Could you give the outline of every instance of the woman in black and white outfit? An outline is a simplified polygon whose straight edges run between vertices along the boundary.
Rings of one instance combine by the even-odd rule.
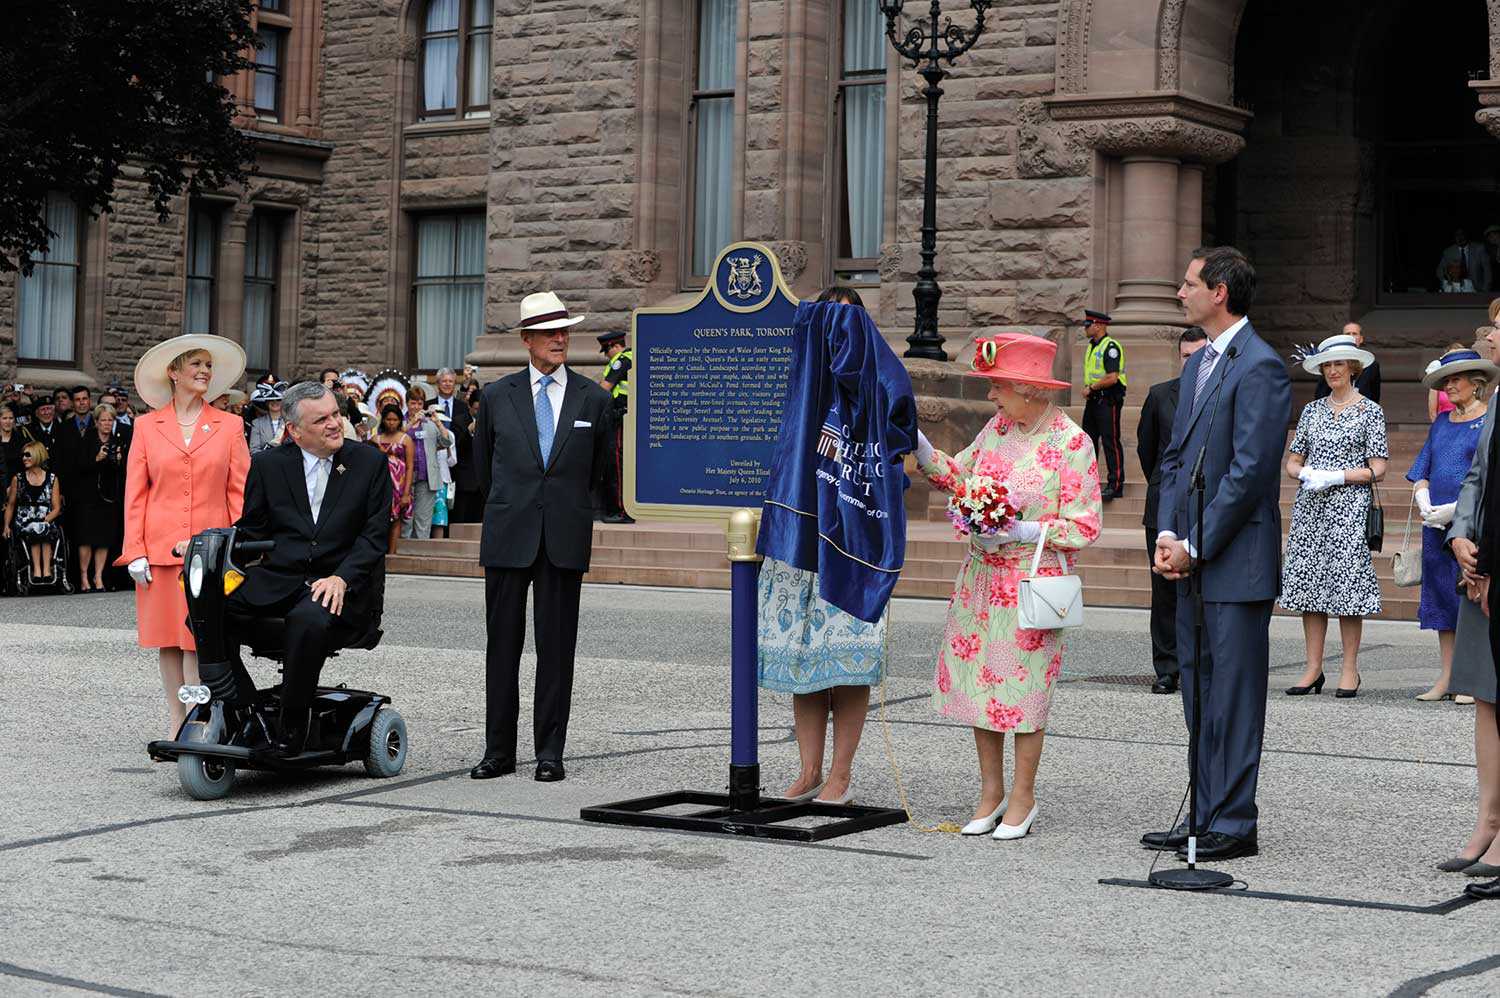
[[[1375,362],[1372,354],[1356,345],[1353,336],[1339,335],[1325,339],[1302,364],[1309,373],[1324,375],[1332,394],[1309,403],[1301,412],[1285,469],[1288,476],[1299,481],[1283,565],[1281,606],[1303,615],[1307,665],[1297,684],[1285,690],[1288,695],[1320,693],[1324,684],[1323,659],[1329,616],[1339,617],[1343,666],[1335,696],[1355,697],[1360,683],[1357,659],[1364,617],[1381,611],[1381,594],[1366,536],[1366,519],[1373,500],[1373,484],[1384,476],[1389,455],[1385,417],[1380,405],[1358,393],[1353,383],[1363,368]]]

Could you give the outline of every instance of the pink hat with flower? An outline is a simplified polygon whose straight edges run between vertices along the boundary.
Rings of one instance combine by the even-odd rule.
[[[1010,381],[1057,389],[1069,388],[1069,384],[1051,377],[1057,346],[1052,340],[1024,333],[1000,333],[976,339],[975,352],[968,374],[996,380]]]

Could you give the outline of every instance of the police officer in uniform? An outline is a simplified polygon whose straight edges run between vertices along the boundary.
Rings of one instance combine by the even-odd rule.
[[[600,351],[606,358],[598,383],[611,394],[612,404],[614,443],[613,459],[605,477],[603,498],[604,522],[615,523],[634,523],[623,507],[623,454],[624,424],[629,402],[629,376],[633,361],[632,351],[626,348],[626,337],[624,332],[610,332],[599,335]]]
[[[1121,418],[1127,386],[1126,367],[1123,348],[1107,331],[1112,317],[1104,313],[1086,309],[1086,329],[1089,340],[1085,355],[1084,378],[1085,404],[1082,429],[1094,440],[1097,461],[1108,470],[1101,497],[1105,501],[1120,498],[1124,489],[1124,456],[1121,441]]]

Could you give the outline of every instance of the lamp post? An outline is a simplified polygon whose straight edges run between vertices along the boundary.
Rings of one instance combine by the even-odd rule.
[[[967,30],[946,18],[940,28],[941,0],[931,0],[927,24],[918,23],[902,34],[898,24],[905,0],[877,0],[887,23],[887,36],[899,57],[911,60],[927,84],[922,92],[927,101],[927,110],[921,251],[922,263],[913,292],[916,306],[915,331],[907,339],[909,346],[904,357],[947,361],[937,319],[941,291],[936,279],[936,175],[938,104],[943,92],[939,85],[947,74],[941,63],[944,59],[951,66],[956,58],[971,49],[984,29],[985,13],[994,0],[968,0],[977,17],[973,28]]]

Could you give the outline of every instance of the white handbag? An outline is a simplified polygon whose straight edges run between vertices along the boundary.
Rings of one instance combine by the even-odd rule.
[[[1412,552],[1409,545],[1411,533],[1412,507],[1416,505],[1414,496],[1408,510],[1408,515],[1401,550],[1393,554],[1393,571],[1395,586],[1405,588],[1421,585],[1422,574],[1421,549]]]
[[[1043,522],[1029,576],[1020,580],[1018,588],[1019,623],[1022,628],[1044,630],[1077,627],[1083,624],[1082,580],[1076,575],[1041,577],[1037,575],[1044,550],[1048,524]],[[1055,552],[1064,573],[1067,569],[1066,561],[1060,552]]]

